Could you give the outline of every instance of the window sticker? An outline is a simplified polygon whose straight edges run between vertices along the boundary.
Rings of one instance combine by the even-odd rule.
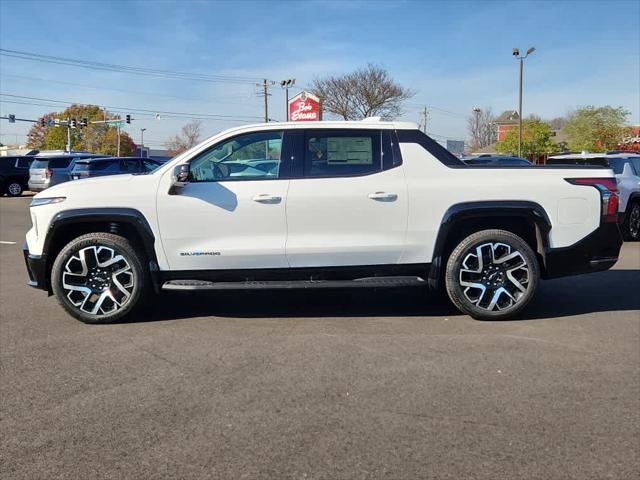
[[[328,137],[327,142],[327,164],[334,164],[361,165],[369,165],[373,163],[372,145],[372,141],[371,137]]]

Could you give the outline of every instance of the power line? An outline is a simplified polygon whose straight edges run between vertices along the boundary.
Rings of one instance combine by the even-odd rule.
[[[138,113],[159,114],[169,116],[174,116],[194,118],[198,117],[210,119],[219,119],[256,120],[261,118],[256,116],[209,114],[188,112],[177,112],[158,110],[144,109],[132,107],[124,107],[104,105],[98,105],[101,107],[117,111],[126,111],[134,113]],[[58,105],[44,105],[42,106],[59,107],[64,105],[83,104],[85,105],[93,103],[81,102],[76,102],[63,100],[59,100],[10,94],[0,93],[0,96],[13,98],[23,100],[30,100],[53,103]],[[3,100],[3,102],[10,103],[10,101]]]
[[[139,95],[146,95],[190,101],[199,100],[195,98],[190,98],[164,94],[138,91],[108,87],[68,82],[37,77],[10,74],[4,73],[0,71],[0,77],[2,77],[40,81],[48,83],[55,83],[65,85],[103,90],[113,91],[125,93],[129,93]],[[253,95],[235,95],[231,96],[225,96],[225,99],[248,99],[253,97]],[[238,104],[238,101],[226,101],[215,98],[208,97],[208,100],[218,103]]]
[[[6,49],[0,49],[0,55],[25,60],[64,65],[96,70],[124,73],[161,78],[204,81],[218,83],[232,83],[251,84],[259,80],[259,77],[234,75],[212,74],[204,74],[148,68],[106,63],[38,54],[37,53]]]

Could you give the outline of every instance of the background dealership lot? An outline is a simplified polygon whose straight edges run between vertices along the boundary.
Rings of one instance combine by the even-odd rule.
[[[132,323],[94,327],[84,325],[64,314],[54,299],[27,288],[20,246],[29,222],[26,197],[0,201],[0,240],[17,244],[0,244],[0,353],[2,361],[2,459],[0,474],[4,478],[152,478],[156,477],[211,478],[517,478],[633,478],[638,476],[640,431],[640,246],[627,242],[613,271],[543,282],[532,307],[520,321],[479,322],[457,314],[446,304],[424,300],[422,290],[258,292],[223,292],[213,295],[171,295],[162,300],[153,314]]]

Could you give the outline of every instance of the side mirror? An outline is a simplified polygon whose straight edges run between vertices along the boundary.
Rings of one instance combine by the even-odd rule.
[[[169,193],[174,194],[178,192],[185,186],[189,183],[189,164],[181,164],[174,167],[172,175],[172,182],[171,187]]]

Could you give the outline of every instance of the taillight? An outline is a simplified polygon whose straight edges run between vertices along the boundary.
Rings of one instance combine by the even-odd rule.
[[[615,223],[618,219],[619,192],[615,178],[607,177],[609,178],[566,178],[565,180],[570,183],[576,185],[582,185],[596,187],[600,193],[602,205],[601,213],[605,222]]]
[[[47,168],[49,169],[46,169],[45,173],[45,177],[48,179],[50,179],[53,173],[51,169]]]

